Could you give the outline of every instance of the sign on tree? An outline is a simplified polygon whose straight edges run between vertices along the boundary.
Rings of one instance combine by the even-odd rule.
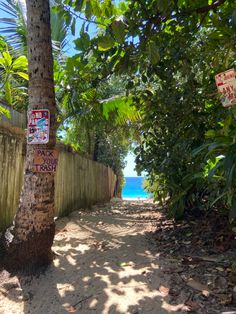
[[[224,107],[228,107],[231,106],[236,105],[236,73],[234,69],[230,69],[230,70],[217,74],[215,77],[216,84],[219,92],[221,96],[220,97],[222,103]]]
[[[50,123],[49,119],[50,115],[49,110],[43,109],[41,110],[31,110],[28,115],[28,121],[27,140],[28,144],[44,144],[48,143],[49,139],[49,129]]]

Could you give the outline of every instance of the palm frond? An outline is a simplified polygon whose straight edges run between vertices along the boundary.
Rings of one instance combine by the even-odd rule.
[[[110,113],[115,113],[115,119],[117,124],[124,124],[128,122],[132,122],[137,121],[140,119],[140,114],[137,110],[135,106],[133,106],[131,97],[119,96],[101,101],[102,105],[103,113],[104,116],[108,121]]]
[[[26,54],[26,13],[25,8],[21,2],[21,1],[8,0],[4,1],[0,1],[0,9],[9,15],[9,17],[0,18],[0,32],[5,38],[8,43],[13,49],[16,54]]]
[[[23,1],[19,0],[0,0],[0,10],[6,13],[9,17],[0,18],[0,34],[3,35],[8,43],[14,50],[18,55],[26,54],[27,49],[27,45],[26,14],[26,8]],[[64,18],[55,13],[51,13],[51,24],[52,36],[53,48],[56,54],[64,50],[68,44],[67,36],[69,31],[69,29],[66,25]],[[54,0],[51,0],[52,5]]]

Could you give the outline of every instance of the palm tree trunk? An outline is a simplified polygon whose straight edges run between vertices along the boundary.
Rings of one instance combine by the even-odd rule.
[[[27,150],[24,180],[19,207],[12,227],[7,230],[4,236],[2,248],[3,248],[3,256],[4,266],[8,269],[22,270],[28,272],[33,272],[40,266],[49,264],[52,259],[52,253],[51,248],[53,241],[55,231],[54,218],[54,173],[37,173],[33,171],[33,162],[35,150],[40,148],[51,149],[55,147],[56,130],[55,117],[56,109],[53,76],[53,63],[51,42],[50,19],[49,0],[27,0],[27,20],[28,42],[29,76],[29,109],[48,109],[50,112],[50,139],[48,144],[40,145],[27,144]]]

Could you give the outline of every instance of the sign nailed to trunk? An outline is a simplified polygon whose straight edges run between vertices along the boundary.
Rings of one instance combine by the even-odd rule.
[[[27,136],[27,140],[28,144],[44,144],[48,143],[49,139],[49,135],[50,115],[49,110],[45,109],[40,109],[42,110],[31,110],[28,115],[28,123]]]
[[[58,162],[58,151],[54,150],[44,149],[36,149],[34,153],[34,159],[33,172],[56,172],[56,170]]]
[[[223,105],[225,107],[236,105],[236,73],[234,69],[230,69],[230,70],[217,74],[215,77],[216,84],[219,92],[220,92],[221,96],[220,98]]]

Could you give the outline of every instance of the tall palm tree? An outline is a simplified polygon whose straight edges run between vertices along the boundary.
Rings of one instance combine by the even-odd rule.
[[[56,108],[53,77],[53,64],[51,40],[50,19],[49,0],[27,0],[27,33],[28,49],[29,71],[29,109],[48,109],[50,112],[50,118],[51,122],[49,143],[42,145],[27,145],[24,181],[19,207],[15,217],[13,226],[7,230],[1,243],[2,249],[4,266],[8,269],[24,270],[28,272],[32,272],[40,266],[49,264],[52,259],[52,253],[51,248],[53,241],[55,229],[54,220],[54,173],[39,173],[33,171],[33,160],[36,149],[54,149],[56,135],[55,118]]]
[[[27,43],[26,36],[27,38],[26,29],[26,11],[25,0],[0,0],[0,10],[6,13],[9,17],[0,18],[0,32],[6,39],[9,44],[13,47],[15,51],[21,54],[26,54],[27,50]],[[69,29],[66,25],[64,18],[56,13],[51,12],[51,35],[54,52],[57,54],[65,50],[68,43],[67,35],[69,34]],[[55,0],[50,0],[50,6],[54,5]]]

